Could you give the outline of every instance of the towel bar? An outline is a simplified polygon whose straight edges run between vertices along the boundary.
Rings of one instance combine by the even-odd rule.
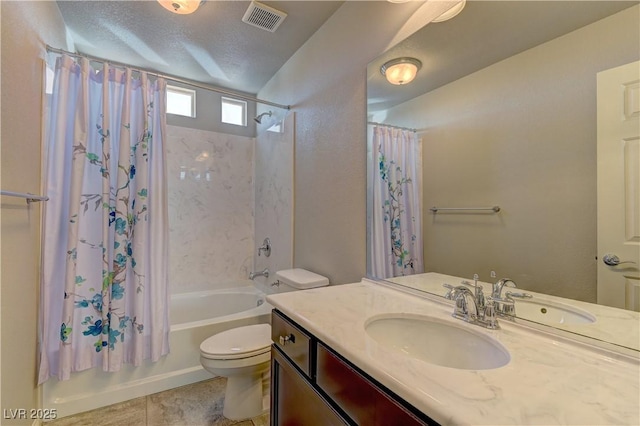
[[[36,195],[27,193],[22,193],[10,191],[6,191],[2,190],[4,191],[0,191],[0,195],[15,197],[22,198],[26,199],[27,203],[44,201],[48,201],[50,197]]]
[[[501,208],[499,206],[487,207],[469,207],[451,208],[435,207],[435,206],[429,209],[434,213],[441,211],[492,211],[495,213],[501,212]]]

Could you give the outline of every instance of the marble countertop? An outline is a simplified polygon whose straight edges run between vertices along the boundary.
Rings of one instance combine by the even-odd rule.
[[[638,359],[602,349],[507,321],[500,321],[501,329],[492,331],[451,318],[452,306],[435,298],[419,297],[364,280],[362,282],[267,296],[268,302],[305,328],[368,374],[442,425],[490,424],[495,425],[550,425],[554,424],[587,425],[640,425],[640,363]],[[498,341],[510,352],[511,360],[505,367],[489,370],[462,370],[438,366],[409,357],[379,344],[364,331],[367,318],[390,313],[426,315],[490,336]]]
[[[533,301],[548,301],[571,305],[586,311],[595,316],[597,320],[592,324],[563,324],[555,323],[546,325],[562,330],[628,348],[640,352],[640,313],[611,307],[534,292],[524,289],[505,288],[507,291],[524,292],[533,295]],[[460,285],[462,280],[473,281],[472,279],[459,277],[437,273],[430,272],[426,273],[388,279],[387,281],[421,291],[441,296],[445,295],[447,289],[443,287],[443,282],[455,286]],[[483,288],[486,295],[491,293],[492,283],[477,281]],[[518,303],[527,303],[515,299],[516,307],[516,314],[518,314]],[[522,319],[528,319],[522,315]]]

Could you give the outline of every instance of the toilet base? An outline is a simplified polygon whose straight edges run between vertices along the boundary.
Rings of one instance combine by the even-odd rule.
[[[223,416],[228,419],[233,420],[243,420],[259,416],[264,412],[263,401],[263,374],[252,374],[254,375],[234,376],[228,377],[226,387],[223,411]]]

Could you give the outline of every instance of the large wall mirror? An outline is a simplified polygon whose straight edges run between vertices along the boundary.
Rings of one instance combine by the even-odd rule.
[[[622,77],[623,84],[611,86],[626,97],[623,113],[638,119],[640,40],[640,6],[638,1],[467,1],[463,10],[451,20],[429,24],[370,63],[368,67],[369,172],[368,185],[368,224],[371,231],[373,217],[386,207],[372,205],[373,170],[382,165],[373,148],[377,123],[413,130],[422,144],[418,167],[421,173],[421,227],[414,239],[420,246],[423,271],[471,279],[477,273],[483,282],[493,282],[490,272],[513,279],[521,290],[550,295],[583,303],[615,306],[634,316],[640,308],[640,139],[639,135],[617,139],[625,158],[604,170],[615,170],[621,185],[601,184],[603,159],[599,156],[598,131],[603,107],[597,107],[599,79],[609,78],[612,69],[630,69],[632,78]],[[415,79],[406,85],[391,85],[381,73],[381,67],[393,59],[416,58],[422,63]],[[618,248],[601,239],[605,226],[599,222],[613,207],[618,209],[609,223],[623,222],[625,235]],[[374,272],[371,266],[373,239],[369,238],[368,275],[376,279],[385,279],[444,296],[446,289],[420,287],[419,281]],[[613,266],[603,264],[605,254],[617,255],[622,264]],[[603,273],[617,273],[614,283],[604,287]],[[625,199],[611,198],[608,188],[618,186]],[[407,267],[396,275],[411,275]],[[621,343],[639,350],[640,344]],[[479,210],[446,210],[450,208]]]

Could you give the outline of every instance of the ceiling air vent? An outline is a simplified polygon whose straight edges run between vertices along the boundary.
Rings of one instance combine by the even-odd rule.
[[[286,13],[280,11],[255,1],[252,1],[250,5],[242,19],[243,22],[274,33],[287,15]]]

